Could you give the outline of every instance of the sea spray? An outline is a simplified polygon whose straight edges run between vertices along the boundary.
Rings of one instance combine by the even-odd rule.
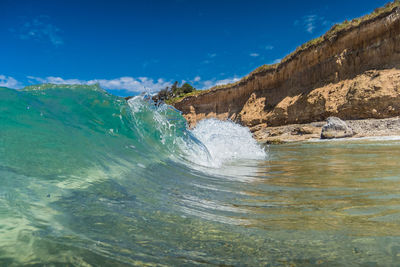
[[[180,112],[171,106],[161,103],[156,104],[145,95],[131,98],[128,102],[132,112],[132,116],[137,125],[140,125],[137,130],[144,140],[152,136],[156,136],[157,145],[153,144],[161,150],[168,151],[170,158],[190,164],[190,155],[196,155],[195,157],[202,162],[210,162],[211,160],[209,152],[206,146],[203,144],[195,137],[191,133],[187,128],[186,120],[181,116]],[[144,122],[149,121],[152,128],[150,129],[145,127]]]
[[[152,120],[155,124],[156,135],[161,143],[164,149],[169,149],[172,159],[177,157],[181,160],[205,166],[214,167],[219,167],[223,164],[232,160],[249,159],[264,159],[266,155],[263,149],[253,138],[248,128],[239,125],[231,121],[221,121],[214,119],[206,119],[199,122],[193,130],[188,130],[186,123],[180,112],[171,106],[161,103],[157,105],[150,100],[146,100],[146,96],[135,96],[128,101],[131,108],[134,119],[138,125],[147,120]],[[149,134],[149,130],[137,129],[143,137]]]
[[[193,135],[207,147],[212,159],[212,166],[217,167],[221,166],[222,164],[233,160],[248,159],[264,159],[266,156],[264,149],[254,140],[248,128],[239,125],[231,121],[222,121],[214,119],[206,119],[201,121],[200,121],[192,131]]]

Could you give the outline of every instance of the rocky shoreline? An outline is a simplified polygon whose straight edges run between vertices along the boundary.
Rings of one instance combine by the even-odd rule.
[[[259,125],[250,129],[253,133],[254,138],[261,143],[268,144],[279,144],[293,142],[305,141],[311,139],[325,139],[320,135],[329,123],[329,117],[327,121],[314,122],[303,124],[294,124],[272,127],[267,127]],[[342,135],[343,129],[333,127],[332,134],[335,134],[330,138],[355,138],[364,137],[387,136],[400,136],[400,117],[392,117],[394,118],[380,119],[346,120],[342,122],[351,130],[351,134],[348,130]],[[328,140],[329,136],[324,138]]]

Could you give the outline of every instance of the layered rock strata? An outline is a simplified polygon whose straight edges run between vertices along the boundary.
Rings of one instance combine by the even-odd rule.
[[[266,127],[322,121],[331,116],[335,116],[344,119],[388,118],[400,115],[400,8],[396,7],[391,10],[348,30],[340,31],[332,38],[326,39],[317,45],[312,45],[305,49],[301,49],[283,60],[278,66],[253,73],[238,83],[219,88],[212,89],[199,95],[187,97],[173,105],[181,111],[192,127],[198,121],[205,118],[213,117],[221,119],[230,119],[249,127],[254,133]]]

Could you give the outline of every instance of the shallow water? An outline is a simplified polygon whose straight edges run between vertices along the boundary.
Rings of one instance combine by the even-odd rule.
[[[323,266],[397,266],[400,261],[400,167],[400,141],[394,138],[388,139],[316,142],[260,147],[250,137],[248,130],[229,122],[205,121],[192,131],[186,130],[183,118],[174,110],[166,106],[155,107],[141,98],[132,99],[129,104],[96,88],[71,87],[21,92],[0,88],[0,265],[11,266],[32,265],[117,266],[138,265],[175,266],[198,264],[202,265]]]

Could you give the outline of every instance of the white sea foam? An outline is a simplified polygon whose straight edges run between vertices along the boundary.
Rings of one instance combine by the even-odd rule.
[[[163,104],[159,105],[156,109],[150,107],[148,102],[144,100],[143,96],[137,96],[128,101],[134,116],[141,112],[147,112],[151,113],[153,121],[156,122],[154,126],[160,134],[160,141],[171,154],[172,158],[188,160],[193,163],[208,167],[219,167],[223,164],[234,160],[249,159],[261,159],[265,158],[266,154],[262,147],[255,141],[248,128],[239,125],[230,121],[222,121],[214,119],[207,119],[200,121],[194,129],[189,131],[181,127],[178,120],[173,116],[182,116],[170,106]]]
[[[194,136],[203,143],[208,150],[210,154],[211,165],[216,167],[220,166],[224,163],[234,160],[247,159],[262,159],[266,157],[266,154],[262,147],[257,143],[250,133],[249,129],[240,125],[230,121],[222,121],[214,119],[206,119],[199,122],[193,130],[191,131]]]

